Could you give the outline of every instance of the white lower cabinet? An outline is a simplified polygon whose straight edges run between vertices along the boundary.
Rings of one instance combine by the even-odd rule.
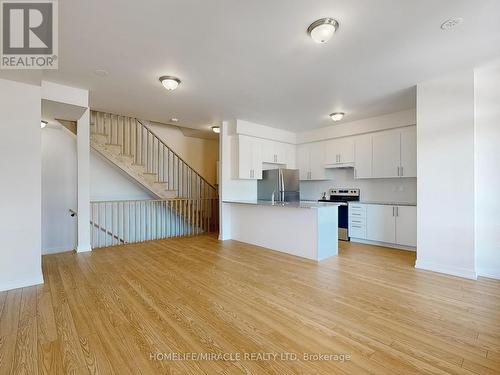
[[[371,241],[410,247],[416,247],[417,243],[416,238],[416,233],[417,225],[416,223],[417,211],[415,206],[403,206],[376,204],[349,204],[349,235],[351,238]]]
[[[417,243],[417,210],[415,206],[397,206],[396,219],[396,243],[402,245],[407,246],[411,246],[416,247]]]
[[[367,205],[367,240],[389,243],[395,243],[396,239],[395,210],[394,206],[376,205]]]

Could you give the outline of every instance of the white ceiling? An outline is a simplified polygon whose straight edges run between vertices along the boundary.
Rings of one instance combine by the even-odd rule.
[[[500,55],[500,1],[494,0],[186,0],[179,1],[167,0],[133,1],[129,0],[60,0],[60,47],[59,70],[44,72],[45,79],[91,90],[92,108],[164,122],[175,116],[180,119],[179,125],[208,129],[210,124],[224,119],[238,118],[290,130],[304,130],[331,125],[328,114],[335,111],[347,112],[345,122],[415,107],[415,84],[448,71],[473,66]],[[329,43],[321,45],[314,43],[306,34],[307,25],[321,17],[335,17],[340,23],[340,29]],[[157,79],[162,75],[175,75],[182,79],[182,85],[174,92],[165,91]],[[441,23],[451,17],[464,17],[464,22],[454,29],[445,32],[440,29]],[[111,74],[104,78],[94,74],[95,69],[105,69]]]

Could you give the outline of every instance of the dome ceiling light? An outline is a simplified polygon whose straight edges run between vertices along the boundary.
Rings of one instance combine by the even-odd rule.
[[[336,122],[342,120],[345,114],[346,113],[340,112],[336,112],[329,115],[332,120]]]
[[[40,125],[42,129],[46,127],[48,123],[47,121],[41,121],[41,125]]]
[[[308,27],[307,32],[310,37],[317,43],[324,43],[330,40],[333,36],[337,29],[338,29],[339,25],[338,21],[332,18],[323,18],[314,22]]]
[[[450,30],[457,26],[463,22],[463,18],[459,17],[460,18],[451,18],[447,20],[441,24],[441,29],[447,31],[445,30]]]
[[[211,128],[214,133],[219,134],[220,132],[220,127],[218,126],[212,126]]]
[[[159,80],[168,91],[172,91],[174,90],[180,85],[181,81],[180,79],[173,76],[163,76],[159,78]]]

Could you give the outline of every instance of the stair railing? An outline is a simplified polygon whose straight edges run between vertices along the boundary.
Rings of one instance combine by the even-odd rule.
[[[174,151],[143,121],[135,118],[94,111],[91,111],[91,120],[96,132],[106,136],[109,144],[120,146],[122,155],[134,157],[134,164],[143,166],[148,174],[156,176],[156,182],[165,183],[168,190],[175,190],[179,198],[212,198],[218,195],[217,189],[188,164]]]
[[[92,248],[97,248],[169,238],[173,237],[192,236],[218,231],[218,198],[177,199],[156,200],[110,201],[101,201],[91,202],[91,240]]]

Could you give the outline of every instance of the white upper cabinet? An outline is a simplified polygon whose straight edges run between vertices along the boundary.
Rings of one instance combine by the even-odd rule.
[[[261,139],[260,142],[261,142],[262,152],[262,161],[265,163],[275,163],[276,161],[276,157],[275,146],[274,141]]]
[[[373,134],[373,177],[380,178],[388,178],[399,177],[400,163],[400,131],[388,131]]]
[[[396,206],[396,244],[400,245],[416,247],[417,245],[417,208],[414,206]]]
[[[417,144],[416,127],[409,127],[401,131],[401,160],[400,177],[417,177]]]
[[[310,149],[308,144],[302,144],[297,147],[297,166],[299,170],[299,174],[300,180],[309,180],[310,172]]]
[[[416,126],[402,128],[352,137],[346,137],[297,145],[243,135],[237,135],[233,136],[235,144],[234,153],[235,166],[234,178],[249,179],[260,179],[262,175],[262,163],[277,164],[285,166],[290,169],[300,169],[300,180],[328,180],[333,174],[331,168],[354,166],[354,177],[358,179],[416,177],[417,173],[416,153]]]
[[[262,156],[263,147],[261,140],[252,137],[241,135],[237,135],[233,137],[233,145],[232,152],[234,164],[233,178],[240,179],[262,179]]]
[[[416,177],[416,127],[409,127],[407,128],[399,129],[377,133],[373,133],[373,169],[372,178],[389,178],[412,177]]]
[[[360,136],[355,138],[354,145],[354,151],[355,155],[354,159],[355,167],[354,174],[355,178],[372,178],[372,134]]]
[[[281,164],[285,165],[289,168],[293,168],[295,164],[295,145],[269,140],[261,139],[260,141],[262,145],[262,160],[264,163]],[[293,149],[293,151],[290,150]]]
[[[330,140],[325,143],[325,164],[329,165],[346,164],[354,162],[354,138],[350,137],[348,138],[342,138]]]
[[[284,144],[285,146],[285,163],[288,169],[295,169],[297,168],[296,159],[296,146],[292,144]]]
[[[325,142],[315,142],[313,143],[303,144],[298,146],[297,155],[297,163],[300,173],[300,180],[326,180],[325,159]]]

